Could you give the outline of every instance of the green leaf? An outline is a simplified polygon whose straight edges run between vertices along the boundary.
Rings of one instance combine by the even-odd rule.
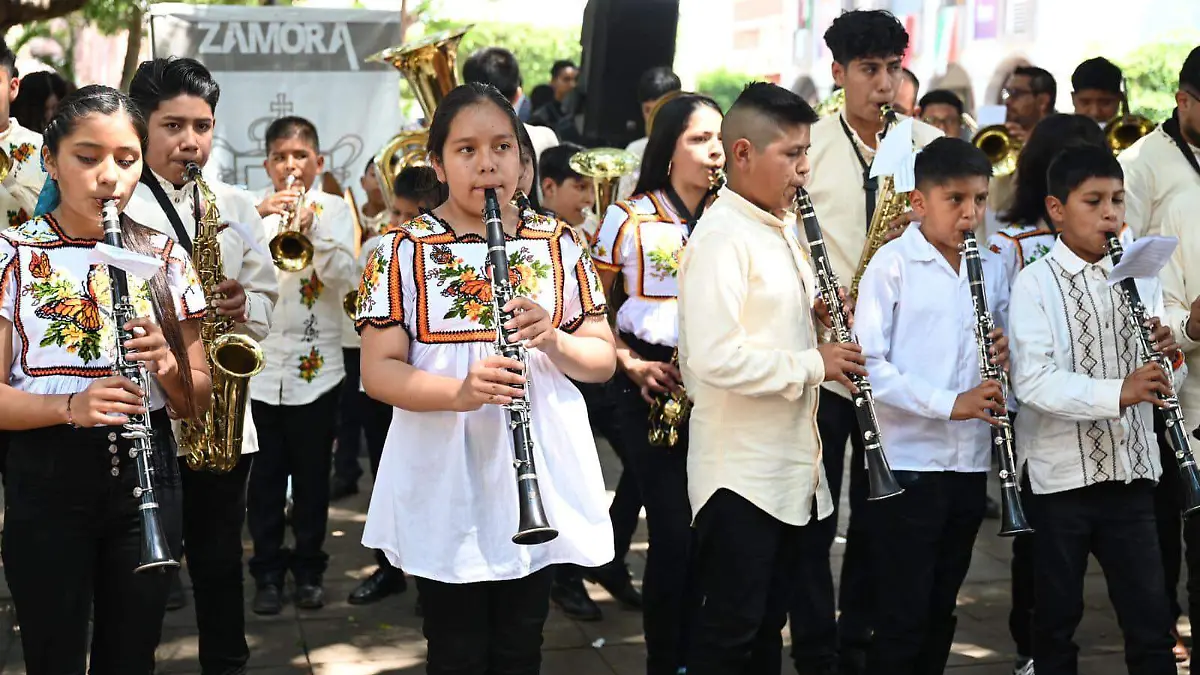
[[[1132,113],[1144,115],[1156,123],[1160,123],[1168,118],[1175,107],[1174,95],[1178,88],[1179,69],[1197,40],[1180,37],[1175,39],[1144,45],[1132,51],[1119,64],[1125,76]]]
[[[713,98],[720,106],[724,112],[729,109],[747,83],[757,79],[751,76],[722,68],[717,70],[700,74],[697,79],[697,90]]]

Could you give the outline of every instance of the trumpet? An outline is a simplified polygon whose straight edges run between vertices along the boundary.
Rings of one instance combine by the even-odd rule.
[[[282,218],[280,230],[268,244],[274,264],[280,269],[289,272],[298,272],[308,267],[312,262],[314,250],[311,240],[300,231],[300,221],[302,210],[305,205],[306,189],[302,186],[300,195],[286,217]],[[297,179],[293,174],[286,178],[285,189],[291,189]]]
[[[1012,136],[1005,125],[999,124],[987,126],[977,131],[972,138],[972,144],[984,152],[992,166],[994,176],[1003,176],[1010,175],[1015,171],[1022,143]]]
[[[1117,117],[1107,123],[1104,127],[1104,132],[1107,143],[1116,156],[1155,129],[1157,125],[1149,119],[1143,116],[1130,114],[1127,99],[1122,95],[1121,110]]]

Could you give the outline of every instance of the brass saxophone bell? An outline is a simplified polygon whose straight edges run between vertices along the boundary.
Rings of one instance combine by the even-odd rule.
[[[345,313],[352,321],[356,319],[357,314],[358,290],[351,290],[344,295],[343,302],[343,309]]]

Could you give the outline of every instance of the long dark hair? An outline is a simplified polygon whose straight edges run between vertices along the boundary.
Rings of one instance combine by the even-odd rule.
[[[1056,113],[1043,118],[1032,131],[1019,156],[1015,175],[1016,187],[1011,208],[999,216],[1001,221],[1021,225],[1031,225],[1041,220],[1053,228],[1045,206],[1045,199],[1048,194],[1047,171],[1052,160],[1065,149],[1082,145],[1106,146],[1106,140],[1103,132],[1093,119],[1081,115]]]
[[[21,78],[19,92],[12,104],[10,113],[22,127],[40,133],[46,124],[45,113],[46,101],[53,95],[61,101],[67,96],[67,81],[56,73],[51,71],[39,71],[27,75]]]
[[[537,155],[528,131],[522,123],[517,126],[517,134],[523,168],[526,161],[531,165],[532,177],[532,185],[530,193],[526,195],[530,208],[536,212],[540,212],[541,208],[539,196],[540,180],[540,174]]]
[[[653,127],[644,152],[639,179],[632,194],[638,195],[665,188],[669,185],[670,179],[669,173],[670,165],[678,140],[685,130],[692,114],[702,106],[707,106],[721,114],[721,108],[711,97],[690,93],[681,95],[664,104],[655,115]]]
[[[109,116],[119,114],[127,116],[144,146],[147,135],[145,120],[129,98],[118,90],[102,85],[89,85],[78,89],[62,100],[55,115],[45,129],[42,140],[50,155],[56,157],[63,141],[73,133],[81,119],[92,114]],[[164,266],[148,281],[154,310],[165,339],[176,358],[185,387],[185,398],[188,416],[194,414],[195,408],[192,392],[193,384],[188,356],[173,298],[167,283],[167,272]],[[124,245],[131,250],[152,257],[160,257],[152,243],[155,232],[122,214],[121,221]]]

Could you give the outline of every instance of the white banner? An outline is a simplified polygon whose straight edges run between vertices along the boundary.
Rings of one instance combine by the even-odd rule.
[[[151,4],[150,32],[154,57],[185,56],[197,59],[208,67],[222,89],[217,111],[213,155],[204,172],[223,181],[256,189],[270,184],[262,165],[265,159],[264,134],[273,119],[294,114],[311,120],[318,129],[325,166],[344,188],[352,185],[363,203],[359,180],[368,159],[401,128],[404,121],[398,102],[400,73],[389,65],[365,62],[366,57],[398,43],[398,12],[351,9],[168,4]]]

